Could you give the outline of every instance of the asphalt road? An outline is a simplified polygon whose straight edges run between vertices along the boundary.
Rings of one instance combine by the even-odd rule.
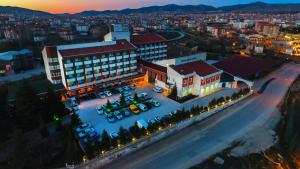
[[[283,68],[269,75],[269,76],[264,79],[267,80],[273,77],[277,78],[269,84],[263,93],[263,94],[255,96],[225,110],[206,120],[189,127],[176,134],[135,152],[126,156],[122,157],[105,167],[105,169],[184,169],[194,165],[229,146],[233,141],[243,136],[248,130],[265,125],[270,121],[272,121],[272,117],[276,111],[276,107],[284,96],[288,88],[292,82],[300,72],[300,65],[285,65]],[[255,86],[257,89],[259,86]]]

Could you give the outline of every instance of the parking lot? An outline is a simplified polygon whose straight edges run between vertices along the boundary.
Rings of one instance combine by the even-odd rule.
[[[148,86],[144,86],[140,88],[139,87],[131,93],[141,93],[145,92],[148,93],[148,96],[158,101],[161,105],[158,107],[153,107],[145,112],[141,112],[136,115],[132,113],[130,117],[123,117],[123,119],[117,121],[112,123],[108,122],[107,118],[106,118],[105,114],[99,115],[96,110],[97,107],[107,103],[107,98],[112,102],[116,100],[119,100],[120,96],[119,94],[108,97],[101,99],[100,98],[84,101],[81,102],[79,106],[81,110],[77,111],[77,112],[83,123],[89,123],[96,129],[97,133],[101,134],[104,129],[109,133],[118,132],[120,127],[128,128],[134,124],[138,120],[142,119],[146,121],[153,119],[157,116],[161,117],[171,112],[181,108],[181,104],[178,103],[166,97],[161,94],[152,91],[153,86],[149,85]]]
[[[120,94],[116,94],[102,99],[98,98],[84,101],[83,100],[79,106],[80,108],[77,112],[79,116],[83,123],[87,123],[91,125],[95,129],[98,134],[101,134],[104,129],[110,134],[118,132],[121,126],[127,129],[133,125],[136,121],[140,120],[144,120],[146,121],[154,119],[158,116],[161,117],[184,107],[186,110],[190,108],[194,105],[207,106],[210,101],[214,98],[217,99],[221,97],[231,96],[233,93],[238,91],[240,89],[230,89],[228,88],[222,89],[214,93],[204,97],[200,98],[195,98],[186,102],[182,104],[176,102],[168,98],[161,93],[157,93],[152,90],[154,86],[150,85],[141,87],[137,87],[136,90],[131,91],[132,95],[146,92],[149,98],[152,98],[160,103],[160,106],[158,107],[153,106],[152,108],[144,112],[140,112],[139,114],[130,113],[132,114],[128,117],[122,116],[124,117],[120,120],[116,118],[116,122],[109,122],[105,114],[99,115],[97,112],[96,108],[103,105],[107,103],[107,99],[109,99],[111,103],[115,101],[120,99]],[[127,109],[130,111],[128,107]]]

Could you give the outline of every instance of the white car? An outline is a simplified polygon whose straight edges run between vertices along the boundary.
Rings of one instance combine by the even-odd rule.
[[[145,111],[149,110],[148,109],[147,106],[141,103],[139,104],[137,104],[137,106],[140,110]]]
[[[104,90],[105,95],[109,97],[110,96],[112,96],[112,93],[110,91],[106,90],[105,92]]]
[[[116,132],[112,132],[111,134],[110,132],[110,137],[113,138],[118,138],[119,136],[120,135]]]
[[[121,120],[123,117],[120,111],[115,111],[114,113],[115,117],[119,120]]]
[[[109,123],[112,123],[116,121],[115,117],[110,113],[108,114],[107,115],[107,119]]]
[[[99,92],[98,95],[101,99],[105,98],[106,96],[104,92]]]
[[[150,101],[153,106],[158,107],[161,105],[159,102],[153,99],[150,100]]]
[[[124,85],[123,90],[127,91],[131,89],[129,88],[131,87],[125,86]]]
[[[162,93],[163,92],[163,88],[156,86],[152,89],[152,90],[157,93]]]
[[[130,96],[125,99],[127,99],[131,101],[132,103],[134,100],[134,96]]]
[[[98,106],[96,109],[98,114],[100,115],[104,114],[104,108],[102,106]]]

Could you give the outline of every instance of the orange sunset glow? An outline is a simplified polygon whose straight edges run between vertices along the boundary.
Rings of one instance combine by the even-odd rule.
[[[132,8],[136,8],[138,7],[150,5],[150,4],[162,2],[161,0],[152,0],[151,2],[146,0],[121,0],[123,1],[115,0],[0,0],[0,6],[14,6],[44,11],[52,13],[73,13],[80,12],[86,10],[110,10],[128,8],[126,7]]]

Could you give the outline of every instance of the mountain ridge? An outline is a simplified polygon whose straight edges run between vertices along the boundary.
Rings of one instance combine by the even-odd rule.
[[[152,6],[144,7],[133,9],[128,8],[120,10],[106,10],[102,11],[92,10],[83,11],[78,13],[72,14],[67,13],[61,14],[52,14],[47,12],[35,10],[28,9],[19,7],[5,6],[0,6],[0,14],[11,14],[19,16],[47,16],[56,15],[61,16],[65,15],[86,16],[90,16],[110,14],[122,14],[124,15],[140,13],[168,12],[211,12],[215,11],[224,12],[246,12],[250,11],[255,12],[300,12],[300,3],[273,4],[261,2],[256,2],[245,4],[241,4],[226,6],[219,7],[217,8],[212,6],[200,4],[198,5],[181,5],[171,4],[160,6]]]

